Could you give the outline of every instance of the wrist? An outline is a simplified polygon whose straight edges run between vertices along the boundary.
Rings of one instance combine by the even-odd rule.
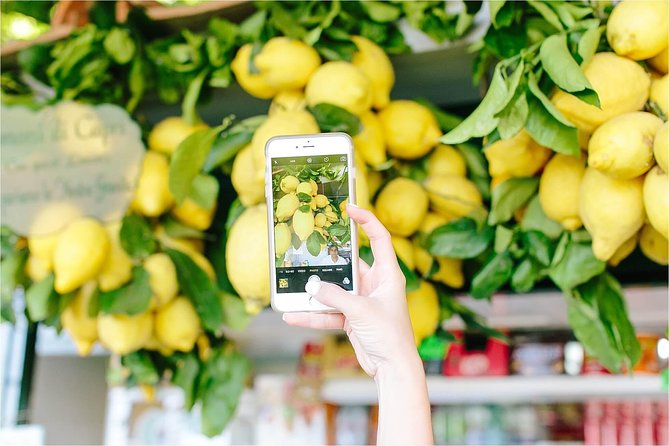
[[[393,383],[393,387],[400,382],[407,384],[420,383],[424,382],[425,376],[422,362],[416,350],[414,349],[398,356],[395,359],[387,361],[379,366],[374,377],[377,386],[380,386],[387,382]]]

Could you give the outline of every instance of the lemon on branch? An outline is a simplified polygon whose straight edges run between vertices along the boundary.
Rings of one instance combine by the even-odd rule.
[[[64,330],[70,334],[80,356],[88,356],[98,338],[97,322],[96,317],[89,316],[89,308],[91,304],[91,299],[95,294],[96,284],[93,280],[83,285],[69,304],[63,311],[60,319]]]
[[[668,20],[668,7],[666,1],[650,1],[624,0],[616,5],[609,17],[606,28],[608,42],[617,54],[636,60],[643,60],[654,56],[667,47],[669,29],[667,24]]]
[[[379,113],[388,151],[393,156],[404,159],[414,159],[424,156],[437,144],[442,133],[434,116],[428,108],[414,101],[408,100],[397,100],[392,102]]]
[[[257,73],[251,73],[250,68],[251,57],[253,50],[253,44],[247,43],[239,48],[230,66],[238,83],[248,94],[261,99],[267,99],[272,97],[277,94],[278,89],[267,82],[264,77]]]
[[[405,237],[409,236],[417,230],[421,223],[428,209],[429,202],[428,197],[424,189],[417,183],[411,179],[399,177],[389,182],[380,192],[375,205],[377,215],[379,219],[392,234]]]
[[[121,245],[119,234],[121,226],[121,221],[107,225],[106,228],[110,244],[108,255],[97,278],[100,290],[104,292],[116,289],[128,282],[132,276],[132,260]]]
[[[582,224],[579,214],[579,204],[580,186],[585,170],[585,160],[584,156],[576,157],[557,153],[547,164],[541,176],[539,186],[539,199],[544,213],[550,218],[558,222],[566,229],[571,231],[579,228]]]
[[[153,327],[153,318],[151,312],[145,312],[137,315],[117,314],[99,314],[97,320],[97,327],[99,339],[102,345],[114,353],[121,355],[125,355],[142,348],[152,335]]]
[[[646,214],[651,225],[662,235],[667,239],[669,231],[669,176],[657,166],[656,166],[647,173],[643,182],[643,202],[645,206]]]
[[[242,204],[247,207],[260,203],[264,200],[264,189],[265,185],[263,175],[256,170],[253,159],[253,155],[250,144],[239,151],[235,158],[232,166],[231,179],[232,184]]]
[[[280,90],[300,89],[304,87],[312,74],[320,64],[320,57],[315,49],[299,40],[286,37],[274,37],[266,42],[259,53],[255,57],[254,62],[259,71],[262,78],[270,87]]]
[[[192,350],[198,337],[202,330],[199,317],[194,307],[188,298],[179,296],[160,308],[155,314],[154,327],[155,334],[157,339],[161,345],[171,350],[186,352]]]
[[[433,334],[437,328],[439,322],[440,312],[439,302],[437,293],[434,287],[429,282],[422,280],[418,289],[407,293],[407,305],[415,340],[416,345],[420,345],[423,339]]]
[[[155,217],[159,216],[165,212],[173,205],[174,201],[173,197],[169,190],[169,163],[167,158],[163,154],[150,150],[145,154],[131,207],[139,213],[145,216],[151,217]]]
[[[173,154],[181,142],[196,131],[207,128],[206,124],[199,124],[191,125],[182,118],[177,116],[173,116],[164,119],[154,126],[148,137],[148,143],[149,149],[168,155]]]
[[[357,66],[345,61],[331,61],[320,66],[313,74],[309,80],[305,90],[305,96],[310,107],[322,103],[332,104],[343,108],[356,115],[361,115],[371,108],[373,96],[370,80]]]
[[[377,109],[383,109],[390,101],[390,92],[395,81],[395,77],[393,67],[391,62],[384,50],[367,38],[360,36],[352,36],[351,38],[359,50],[353,54],[352,63],[362,71],[368,78],[371,82],[371,87],[373,95],[373,106]]]
[[[156,306],[159,307],[168,303],[177,295],[179,288],[179,284],[177,278],[175,265],[167,254],[163,253],[154,253],[146,258],[142,265],[149,275],[149,283]]]

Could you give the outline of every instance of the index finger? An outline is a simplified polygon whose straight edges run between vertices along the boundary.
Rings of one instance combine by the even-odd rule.
[[[390,234],[388,231],[372,212],[354,205],[348,204],[346,210],[351,219],[360,225],[367,235],[370,241],[372,251],[375,265],[382,268],[399,268],[397,261],[395,252],[391,242]]]

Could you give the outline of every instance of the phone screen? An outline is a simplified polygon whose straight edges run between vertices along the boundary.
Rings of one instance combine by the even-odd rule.
[[[327,155],[271,158],[272,186],[276,279],[275,285],[277,293],[303,293],[308,280],[315,275],[321,280],[334,283],[347,290],[353,290],[351,228],[345,207],[349,197],[348,155]]]

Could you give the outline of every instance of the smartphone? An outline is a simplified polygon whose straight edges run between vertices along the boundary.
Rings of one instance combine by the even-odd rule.
[[[274,310],[281,312],[311,311],[320,312],[334,312],[333,308],[321,304],[304,290],[309,281],[323,281],[333,283],[352,293],[358,293],[358,249],[356,225],[348,218],[345,207],[347,203],[355,203],[355,173],[352,139],[345,133],[325,133],[324,134],[272,137],[265,146],[266,164],[265,175],[269,238],[271,295],[271,303]]]

